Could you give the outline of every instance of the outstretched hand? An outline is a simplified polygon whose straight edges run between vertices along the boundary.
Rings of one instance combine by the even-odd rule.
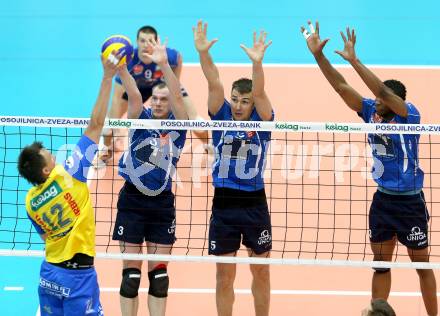
[[[267,32],[261,31],[259,36],[257,40],[257,34],[255,31],[253,34],[253,47],[249,48],[242,44],[240,46],[246,53],[250,59],[254,62],[261,62],[264,56],[264,54],[267,48],[272,44],[271,40],[266,43]]]
[[[123,65],[119,65],[118,67],[119,62],[123,56],[122,57],[122,53],[119,53],[119,55],[115,49],[114,51],[112,51],[108,57],[109,58],[105,58],[101,53],[101,62],[103,66],[104,73],[104,77],[107,78],[113,78],[118,70],[123,66],[125,66],[125,64]]]
[[[207,38],[207,32],[208,24],[203,22],[202,20],[198,20],[197,26],[192,28],[194,36],[194,43],[197,51],[200,53],[209,51],[209,50],[218,40],[217,38],[210,41]]]
[[[356,60],[356,55],[354,47],[356,42],[356,35],[354,29],[350,30],[349,26],[346,29],[346,37],[342,31],[340,33],[342,38],[344,42],[344,49],[345,50],[341,51],[336,50],[335,53],[339,54],[341,57],[350,62]]]
[[[310,52],[314,55],[321,53],[329,40],[328,38],[323,40],[320,39],[319,32],[319,23],[320,22],[316,21],[315,26],[315,28],[310,20],[308,22],[309,30],[308,30],[303,26],[301,26],[301,32],[306,40],[308,48],[309,48]]]
[[[155,63],[159,65],[164,64],[168,62],[167,50],[166,52],[167,39],[163,45],[161,41],[160,37],[158,37],[157,42],[153,39],[152,38],[148,45],[152,48],[152,54],[145,53],[145,56],[152,60]]]

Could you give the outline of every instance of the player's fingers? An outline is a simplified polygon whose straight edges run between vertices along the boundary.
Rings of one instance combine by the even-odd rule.
[[[210,49],[218,40],[218,38],[214,38],[216,39],[211,40],[209,46]]]
[[[347,40],[343,32],[341,30],[340,33],[344,43],[348,42],[347,41]]]
[[[304,29],[306,28],[302,26],[301,28],[301,32],[306,40],[312,35],[306,30],[308,29]]]
[[[157,45],[157,42],[155,38],[150,38],[148,44],[149,42],[149,45],[153,46],[153,47]],[[160,37],[158,37],[159,42],[160,41]]]
[[[270,41],[265,45],[264,50],[265,50],[272,44],[272,40],[268,40]]]
[[[260,42],[264,41],[264,31],[262,30],[260,30],[259,38],[258,41]]]
[[[109,55],[107,59],[109,62],[115,65],[117,65],[119,61],[120,60],[116,57],[117,55],[117,53],[114,49]]]
[[[343,56],[343,52],[338,50],[335,50],[335,53],[341,56],[342,58]]]
[[[263,36],[262,41],[264,44],[266,42],[267,34],[267,32],[263,31],[261,32],[263,32]]]
[[[312,34],[316,33],[315,32],[315,29],[311,21],[309,19],[308,23],[311,35]]]
[[[324,48],[326,44],[327,44],[330,39],[328,38],[326,39],[325,39],[321,42],[320,46],[322,47],[320,48]]]

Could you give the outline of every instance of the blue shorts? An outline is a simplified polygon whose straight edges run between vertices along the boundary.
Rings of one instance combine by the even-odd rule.
[[[41,266],[40,273],[40,282],[38,290],[39,296],[41,316],[53,316],[72,315],[79,316],[86,315],[97,316],[104,315],[99,297],[99,289],[96,272],[94,268],[72,270],[59,267],[44,261]]]
[[[247,197],[248,193],[240,192],[242,193],[233,192],[234,197],[228,196],[220,196],[219,191],[223,193],[225,189],[220,190],[216,189],[210,222],[209,233],[209,254],[216,255],[220,255],[235,252],[240,249],[240,243],[251,250],[256,254],[262,254],[272,249],[272,233],[270,216],[265,196]],[[227,195],[236,190],[232,190],[226,189]]]
[[[413,195],[392,195],[377,191],[374,195],[372,203],[370,208],[369,219],[370,241],[376,243],[387,241],[396,236],[400,243],[411,249],[422,249],[428,247],[428,226],[429,216],[425,201],[423,192]]]
[[[167,245],[172,245],[175,241],[176,213],[174,203],[174,194],[170,191],[164,191],[156,196],[148,196],[137,190],[136,186],[126,181],[119,194],[117,206],[118,210],[113,233],[113,240],[118,240],[136,244],[141,244],[145,241]]]

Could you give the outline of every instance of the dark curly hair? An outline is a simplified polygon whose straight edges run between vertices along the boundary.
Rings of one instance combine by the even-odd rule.
[[[385,85],[386,86],[391,89],[394,93],[404,100],[406,100],[406,88],[403,83],[397,80],[391,79],[383,82]]]

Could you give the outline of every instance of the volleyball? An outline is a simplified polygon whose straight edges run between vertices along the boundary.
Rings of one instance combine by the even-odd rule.
[[[133,57],[133,47],[129,38],[125,36],[121,35],[114,35],[107,38],[103,43],[101,51],[103,56],[107,59],[113,50],[118,53],[122,53],[122,57],[118,64],[120,65],[126,63],[130,63]]]

